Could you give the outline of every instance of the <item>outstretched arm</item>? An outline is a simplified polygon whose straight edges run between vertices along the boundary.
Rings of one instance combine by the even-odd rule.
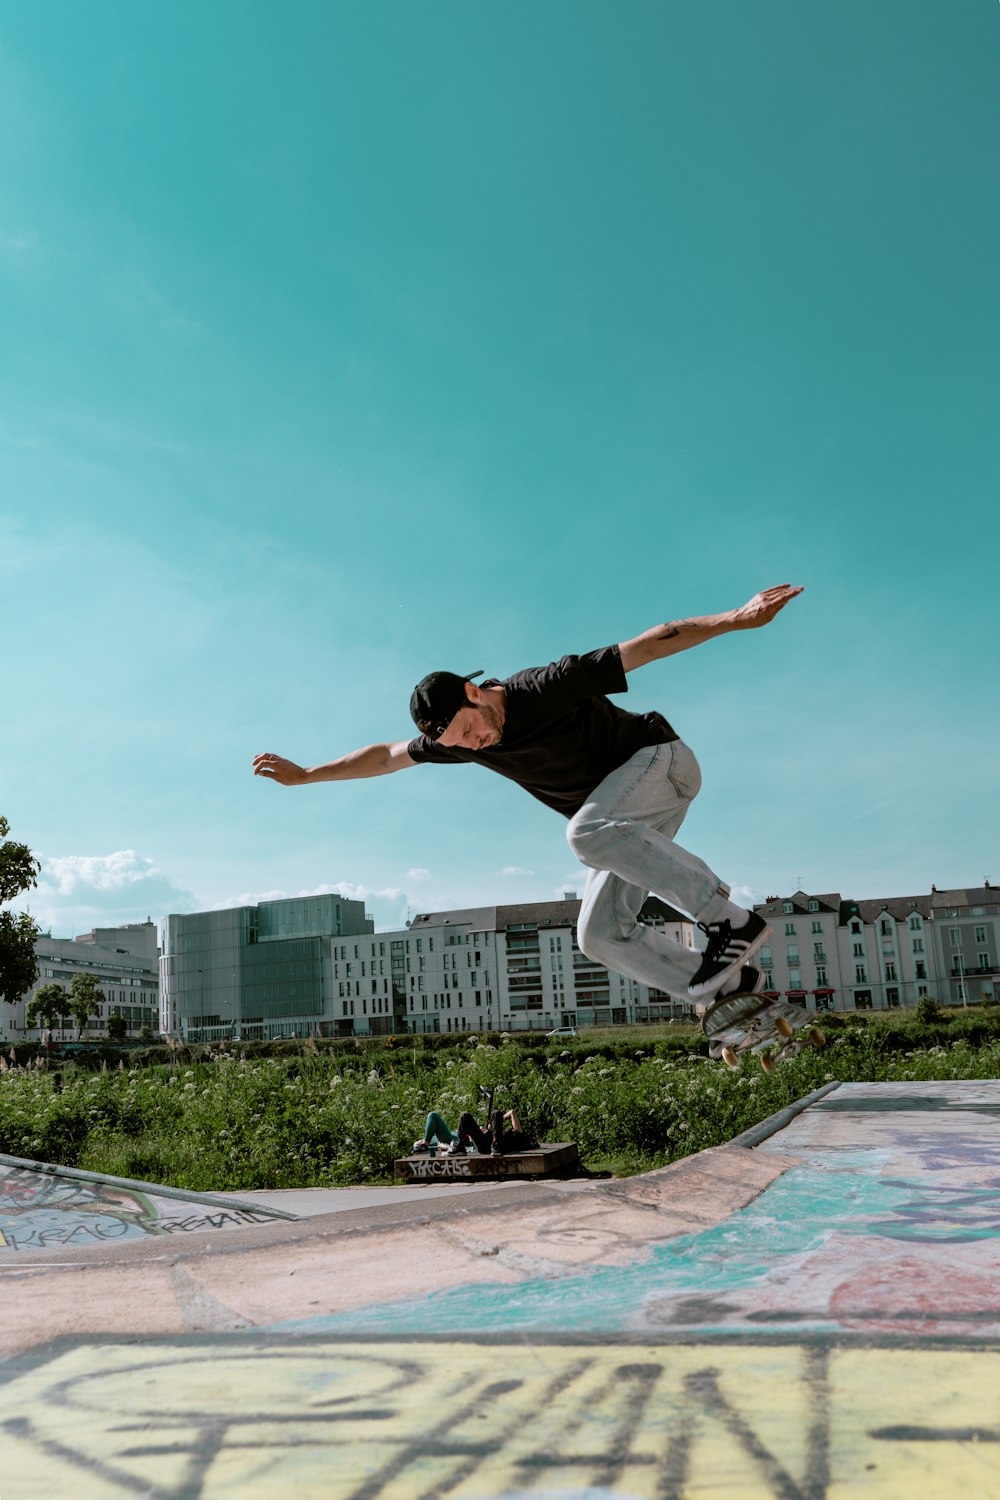
[[[769,623],[788,602],[802,592],[802,587],[784,584],[763,590],[739,608],[720,614],[677,621],[656,626],[631,640],[620,643],[619,649],[624,670],[628,672],[647,663],[683,651],[722,634],[737,630],[756,628]]]
[[[320,782],[367,778],[391,773],[416,764],[407,752],[408,741],[372,745],[359,749],[331,762],[307,768],[270,752],[255,755],[253,762],[253,773],[289,787]]]

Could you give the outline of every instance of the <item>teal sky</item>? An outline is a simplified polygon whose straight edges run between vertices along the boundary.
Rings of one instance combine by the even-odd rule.
[[[730,636],[633,675],[627,707],[660,707],[697,751],[705,778],[683,838],[746,895],[809,889],[867,896],[997,880],[997,695],[1000,10],[994,0],[624,0],[152,2],[0,1],[0,594],[4,651],[0,809],[45,862],[32,910],[57,933],[272,895],[336,888],[364,896],[380,927],[432,907],[547,898],[582,885],[558,816],[479,768],[420,768],[376,781],[287,791],[250,776],[251,755],[269,749],[312,764],[373,741],[408,737],[411,684],[433,667],[506,673],[631,636],[660,621],[729,608],[773,582],[807,589],[766,631]]]

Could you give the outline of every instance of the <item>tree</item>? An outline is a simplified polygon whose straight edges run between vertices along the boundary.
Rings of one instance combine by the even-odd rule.
[[[919,998],[916,1008],[916,1020],[922,1024],[932,1024],[941,1018],[941,1008],[937,1000],[929,995],[924,994]]]
[[[28,914],[0,911],[0,996],[13,1005],[34,983],[38,973],[35,944],[40,934],[38,926]],[[0,815],[0,891],[0,905],[7,903],[23,892],[36,885],[40,866],[28,847],[7,838],[9,823]]]
[[[51,982],[39,987],[32,997],[27,1007],[25,1021],[29,1028],[39,1025],[50,1028],[58,1024],[63,1016],[68,1013],[68,999],[66,990],[58,983]]]
[[[126,1019],[118,1013],[108,1016],[107,1027],[107,1032],[110,1040],[118,1042],[126,1040],[128,1028]]]
[[[99,1006],[106,998],[100,988],[98,977],[86,971],[74,975],[71,982],[68,1004],[67,1008],[78,1028],[82,1040],[87,1021],[92,1016],[99,1016]]]

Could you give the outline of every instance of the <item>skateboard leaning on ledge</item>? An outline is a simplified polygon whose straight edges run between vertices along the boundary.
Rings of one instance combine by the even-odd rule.
[[[478,1181],[514,1178],[539,1178],[572,1175],[580,1170],[577,1142],[546,1144],[498,1155],[478,1154],[453,1154],[440,1150],[434,1157],[423,1152],[398,1159],[394,1163],[394,1175],[396,1179],[415,1184],[439,1181]]]
[[[770,1073],[778,1062],[790,1059],[809,1047],[820,1048],[826,1046],[826,1037],[812,1022],[809,1013],[804,1007],[782,999],[769,998],[760,992],[730,995],[716,999],[701,1015],[701,1027],[709,1042],[709,1056],[714,1060],[722,1060],[731,1068],[738,1067],[743,1053],[758,1054],[763,1070]]]

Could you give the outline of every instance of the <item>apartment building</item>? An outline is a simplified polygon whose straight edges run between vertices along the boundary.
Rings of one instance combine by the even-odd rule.
[[[191,1041],[319,1035],[336,1036],[536,1029],[644,1022],[693,1016],[691,1005],[596,964],[583,955],[575,938],[580,902],[569,892],[562,900],[421,913],[404,929],[377,933],[362,904],[332,894],[166,918],[161,927],[160,1029]],[[814,1010],[880,1010],[913,1006],[924,993],[958,1004],[994,997],[1000,944],[1000,900],[987,882],[982,888],[887,899],[850,900],[835,892],[770,897],[754,909],[766,915],[775,933],[759,957],[769,992],[790,994]],[[688,917],[651,897],[640,915],[690,948],[701,946],[701,935]]]
[[[633,1022],[691,1015],[691,1006],[592,963],[580,950],[575,935],[580,903],[571,892],[561,901],[423,913],[402,930],[376,933],[362,904],[332,894],[166,918],[161,925],[160,1030],[188,1041],[319,1035],[343,1036],[524,1029]],[[696,944],[692,921],[652,897],[643,908],[643,918],[691,948]]]
[[[157,925],[149,920],[119,927],[97,928],[71,939],[53,938],[51,934],[40,935],[35,944],[38,973],[34,986],[14,1004],[0,1006],[0,1040],[38,1039],[40,1028],[26,1026],[26,1013],[35,991],[43,985],[57,982],[68,992],[75,974],[87,972],[97,976],[104,999],[98,1014],[88,1021],[87,1030],[94,1033],[105,1031],[110,1015],[121,1015],[134,1035],[147,1025],[154,1032],[158,1025]],[[67,1034],[72,1026],[67,1019]]]
[[[691,1006],[592,962],[579,948],[575,937],[580,901],[570,894],[564,900],[418,914],[406,930],[334,944],[333,979],[336,990],[333,1032],[337,1035],[539,1029],[596,1024],[622,1024],[691,1015]],[[694,948],[695,924],[665,904],[651,897],[642,909],[642,920],[665,929],[678,941]]]
[[[934,886],[927,895],[859,900],[847,900],[838,893],[809,894],[800,890],[788,897],[772,896],[754,908],[768,919],[775,931],[770,943],[761,950],[759,959],[768,992],[785,994],[818,1011],[884,1010],[914,1006],[924,994],[953,1005],[995,999],[1000,928],[1000,894],[985,881],[983,888],[938,892]]]
[[[981,887],[939,891],[932,886],[931,903],[938,992],[937,998],[949,1004],[964,1004],[1000,998],[1000,892],[987,881]]]

